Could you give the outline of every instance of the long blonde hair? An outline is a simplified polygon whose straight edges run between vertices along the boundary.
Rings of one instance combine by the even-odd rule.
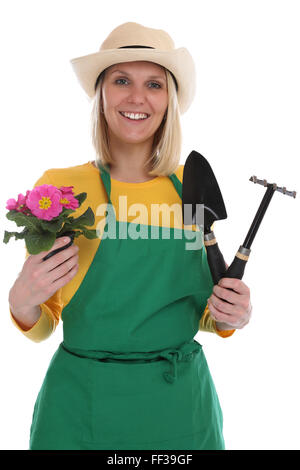
[[[168,95],[168,106],[166,114],[155,134],[153,141],[152,152],[149,158],[145,163],[145,167],[149,164],[152,169],[147,173],[154,176],[167,176],[173,173],[177,169],[180,160],[182,141],[182,136],[179,107],[178,104],[176,86],[171,74],[167,69],[163,69],[166,71]],[[92,141],[96,154],[96,164],[109,164],[114,162],[110,154],[107,127],[107,123],[103,113],[100,110],[102,105],[101,100],[101,93],[105,70],[98,78],[92,107],[91,118],[91,129]]]

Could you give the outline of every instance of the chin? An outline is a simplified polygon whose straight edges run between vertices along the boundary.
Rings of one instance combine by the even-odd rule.
[[[145,143],[151,139],[151,140],[153,139],[153,135],[142,137],[131,137],[127,135],[122,136],[118,136],[119,140],[127,144],[141,144]]]

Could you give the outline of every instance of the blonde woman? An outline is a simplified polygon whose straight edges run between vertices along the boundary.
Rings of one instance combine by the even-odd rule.
[[[45,252],[27,257],[20,275],[10,290],[9,301],[12,321],[26,337],[38,343],[53,333],[60,318],[63,322],[63,341],[53,356],[36,401],[30,433],[30,449],[136,449],[224,449],[221,408],[202,347],[194,338],[199,329],[213,332],[222,337],[230,336],[250,320],[250,295],[248,287],[238,279],[222,279],[217,287],[213,285],[207,262],[205,248],[187,249],[187,241],[180,216],[183,165],[179,165],[181,149],[180,115],[188,109],[195,94],[195,72],[193,60],[185,48],[175,49],[171,37],[164,31],[145,27],[136,23],[125,23],[112,31],[97,52],[71,61],[80,84],[92,101],[92,137],[96,155],[95,161],[67,168],[47,170],[35,185],[47,183],[59,186],[74,186],[74,193],[88,192],[87,200],[96,215],[95,227],[100,236],[90,241],[80,236],[73,245],[44,261]],[[189,234],[199,238],[199,232],[190,226]],[[53,248],[66,244],[69,240],[57,240]]]

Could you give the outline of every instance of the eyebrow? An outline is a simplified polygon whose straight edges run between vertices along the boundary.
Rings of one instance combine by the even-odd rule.
[[[166,77],[161,75],[157,75],[157,76],[152,75],[147,78],[152,79],[161,79],[165,80],[166,78]],[[130,76],[131,74],[127,72],[120,70],[113,70],[115,71],[111,72],[111,75],[115,73],[119,73]]]

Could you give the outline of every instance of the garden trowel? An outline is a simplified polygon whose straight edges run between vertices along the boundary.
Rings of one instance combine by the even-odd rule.
[[[225,274],[226,270],[226,265],[222,254],[220,250],[211,225],[216,221],[226,219],[227,217],[226,209],[218,183],[209,163],[201,154],[193,150],[188,157],[184,165],[182,189],[182,212],[184,225],[197,225],[200,229],[204,231],[204,242],[206,249],[208,262],[213,280],[216,285]]]
[[[196,151],[192,151],[185,162],[183,175],[182,192],[182,212],[184,225],[188,225],[195,224],[204,231],[204,242],[206,249],[208,262],[214,283],[218,284],[219,280],[223,277],[242,279],[245,267],[250,255],[250,248],[275,191],[277,191],[294,198],[296,197],[296,191],[287,191],[285,187],[280,187],[273,183],[269,183],[265,180],[260,180],[255,176],[250,177],[250,181],[263,185],[267,188],[263,198],[251,225],[244,242],[239,248],[231,265],[227,268],[223,257],[220,251],[215,237],[211,227],[216,220],[221,220],[227,218],[225,206],[217,181],[209,164],[205,158]],[[204,210],[204,220],[202,218]]]

